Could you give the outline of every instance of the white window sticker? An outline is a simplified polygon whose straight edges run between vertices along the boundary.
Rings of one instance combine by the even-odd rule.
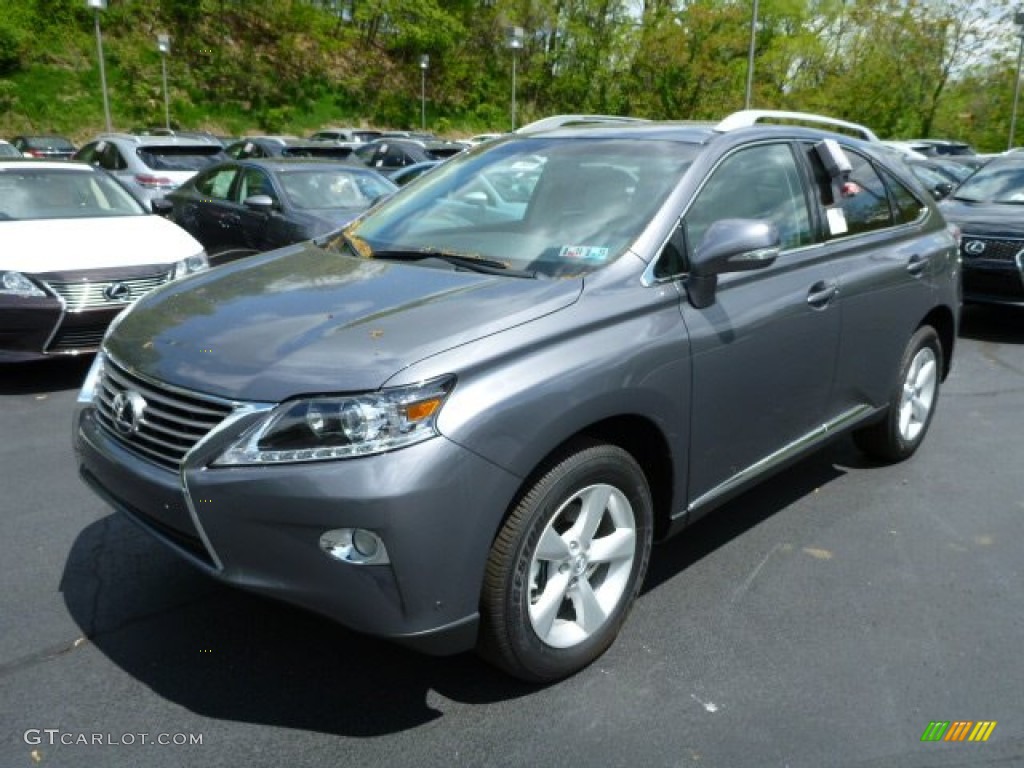
[[[839,208],[827,208],[827,220],[831,235],[838,235],[845,234],[848,230],[847,224],[843,210]]]

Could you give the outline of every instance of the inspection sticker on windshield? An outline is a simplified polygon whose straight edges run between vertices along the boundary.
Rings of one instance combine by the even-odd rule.
[[[608,248],[604,247],[582,246],[563,246],[560,251],[559,255],[561,259],[583,261],[591,263],[601,263],[607,260],[608,256]]]

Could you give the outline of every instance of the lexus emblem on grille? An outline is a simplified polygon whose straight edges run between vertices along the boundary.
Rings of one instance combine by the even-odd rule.
[[[979,240],[968,240],[964,246],[964,252],[973,256],[977,256],[983,253],[986,248],[986,242]]]
[[[117,432],[125,436],[131,436],[138,432],[143,419],[143,414],[147,404],[145,400],[139,393],[132,390],[127,390],[117,394],[111,404],[113,426]]]
[[[128,301],[130,298],[130,290],[129,286],[122,282],[114,282],[107,285],[103,290],[103,294],[109,301]]]

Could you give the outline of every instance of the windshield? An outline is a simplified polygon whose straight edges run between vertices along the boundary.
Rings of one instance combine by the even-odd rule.
[[[375,199],[395,191],[397,187],[378,175],[366,172],[338,170],[315,170],[311,171],[289,171],[279,173],[278,178],[292,204],[298,209],[317,210],[343,208],[363,209],[369,207]]]
[[[955,195],[955,199],[964,201],[1012,204],[1024,204],[1024,164],[1017,162],[1012,163],[992,164],[982,168],[961,184]]]
[[[553,276],[577,275],[597,269],[615,260],[638,237],[680,179],[698,150],[694,145],[669,141],[586,138],[559,139],[514,137],[447,161],[354,225],[347,233],[363,255],[400,253],[439,253],[499,262],[511,269]]]
[[[208,147],[200,146],[148,146],[137,150],[138,157],[150,168],[155,170],[176,171],[197,171],[215,162],[223,159],[221,146],[212,145]]]
[[[0,172],[0,221],[9,220],[110,217],[146,215],[146,210],[119,183],[102,173],[54,170],[26,170]]]

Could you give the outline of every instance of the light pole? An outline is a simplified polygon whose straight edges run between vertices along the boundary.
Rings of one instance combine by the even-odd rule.
[[[756,29],[758,18],[758,0],[753,0],[748,58],[748,66],[745,96],[745,109],[751,109],[754,65],[756,41]]]
[[[1017,11],[1014,18],[1014,22],[1017,28],[1017,34],[1020,39],[1018,51],[1015,86],[1008,143],[1008,150],[1014,147],[1015,141],[1016,121],[1020,89],[1021,75],[1022,59],[1024,59],[1024,11]]]
[[[107,9],[107,0],[86,0],[86,6],[94,10],[94,22],[97,45],[100,75],[106,128],[107,132],[112,132],[112,126],[107,89],[101,30],[99,18],[99,11]]]
[[[167,67],[166,60],[170,50],[170,37],[165,33],[161,33],[157,35],[157,41],[158,49],[161,55],[162,69],[162,77],[165,112],[165,127],[170,131],[169,102],[167,76]]]
[[[421,130],[426,131],[425,84],[426,73],[429,67],[429,55],[424,54],[420,56],[419,64],[421,72]]]
[[[523,48],[523,44],[524,32],[522,27],[510,27],[508,31],[507,46],[512,52],[512,86],[511,109],[511,124],[513,132],[516,128],[516,74],[517,52]]]

